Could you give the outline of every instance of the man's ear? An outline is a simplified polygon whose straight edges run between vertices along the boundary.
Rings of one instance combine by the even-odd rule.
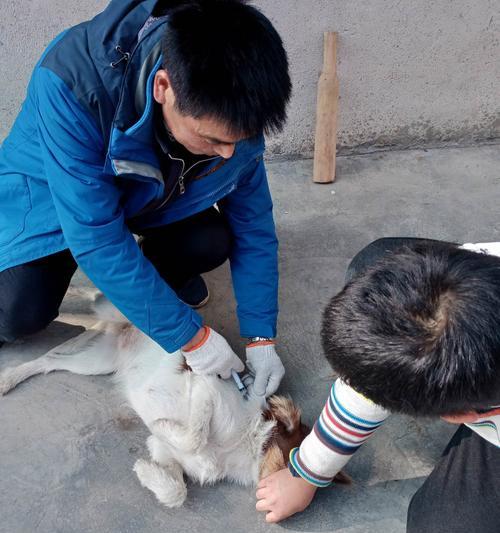
[[[481,415],[474,411],[467,412],[450,415],[442,416],[440,417],[445,421],[454,424],[461,424],[472,423],[480,418],[486,415]]]
[[[156,102],[161,105],[165,104],[169,98],[169,94],[168,93],[171,88],[169,78],[166,70],[161,69],[156,72],[154,80],[153,89],[153,95]]]
[[[477,420],[493,416],[497,416],[500,415],[500,407],[496,406],[489,410],[484,412],[479,413],[475,411],[470,411],[453,415],[442,416],[441,418],[446,421],[452,423],[457,424],[466,423],[464,424],[476,422]]]

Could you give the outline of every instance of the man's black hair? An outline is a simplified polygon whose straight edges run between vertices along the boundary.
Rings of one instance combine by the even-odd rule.
[[[458,413],[500,404],[500,258],[468,251],[449,244],[437,243],[412,246],[387,254],[365,271],[354,277],[337,296],[332,299],[324,312],[322,332],[322,343],[327,358],[336,373],[356,390],[390,411],[424,415],[442,415]]]
[[[288,60],[280,37],[271,23],[261,12],[239,0],[173,0],[164,3],[165,7],[162,12],[169,16],[168,22],[162,45],[164,62],[162,67],[167,71],[176,99],[176,105],[180,113],[198,118],[211,117],[225,124],[229,133],[240,134],[247,136],[280,131],[286,120],[286,108],[291,92],[291,83],[288,70]]]

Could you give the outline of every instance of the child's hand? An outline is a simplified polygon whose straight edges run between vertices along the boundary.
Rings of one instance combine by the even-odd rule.
[[[266,512],[266,521],[272,523],[278,522],[290,516],[307,508],[315,494],[317,487],[300,478],[293,477],[288,469],[283,469],[261,480],[258,485],[256,495],[257,499],[256,510]]]

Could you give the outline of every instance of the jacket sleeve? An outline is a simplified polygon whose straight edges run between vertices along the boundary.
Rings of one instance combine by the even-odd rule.
[[[220,203],[231,227],[234,239],[230,259],[231,269],[241,336],[246,337],[258,336],[275,337],[278,311],[278,245],[272,211],[273,207],[263,160],[259,157],[251,163],[245,171],[245,175],[237,188]]]
[[[125,223],[119,189],[115,186],[114,177],[102,173],[106,147],[91,115],[83,109],[67,86],[51,71],[45,68],[38,68],[36,75],[37,90],[38,130],[41,154],[48,183],[66,242],[78,264],[93,282],[127,318],[168,352],[174,352],[191,339],[201,326],[201,318],[178,299],[173,291],[162,279],[153,266],[143,255]]]
[[[389,412],[369,400],[355,391],[341,380],[337,379],[331,389],[330,395],[321,414],[310,433],[298,448],[294,448],[290,453],[290,462],[298,473],[309,482],[319,487],[329,486],[335,476],[345,465],[366,440],[370,437],[389,415]]]

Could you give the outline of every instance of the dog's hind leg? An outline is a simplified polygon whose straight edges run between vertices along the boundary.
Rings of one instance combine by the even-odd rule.
[[[96,327],[88,330],[77,336],[54,348],[42,356],[32,361],[17,366],[4,369],[0,374],[0,396],[4,395],[20,383],[33,376],[40,374],[44,374],[54,371],[63,370],[85,375],[95,375],[108,374],[117,370],[116,333],[108,328],[101,328],[97,324]]]
[[[35,360],[13,367],[9,367],[0,372],[0,396],[4,395],[14,388],[20,383],[33,376],[39,374],[44,373],[46,367],[43,356]]]
[[[180,507],[184,502],[187,495],[187,488],[185,483],[181,466],[170,455],[164,445],[154,436],[150,436],[147,441],[151,456],[152,461],[147,461],[143,459],[137,460],[134,466],[134,470],[142,486],[152,491],[160,502],[168,507]]]

